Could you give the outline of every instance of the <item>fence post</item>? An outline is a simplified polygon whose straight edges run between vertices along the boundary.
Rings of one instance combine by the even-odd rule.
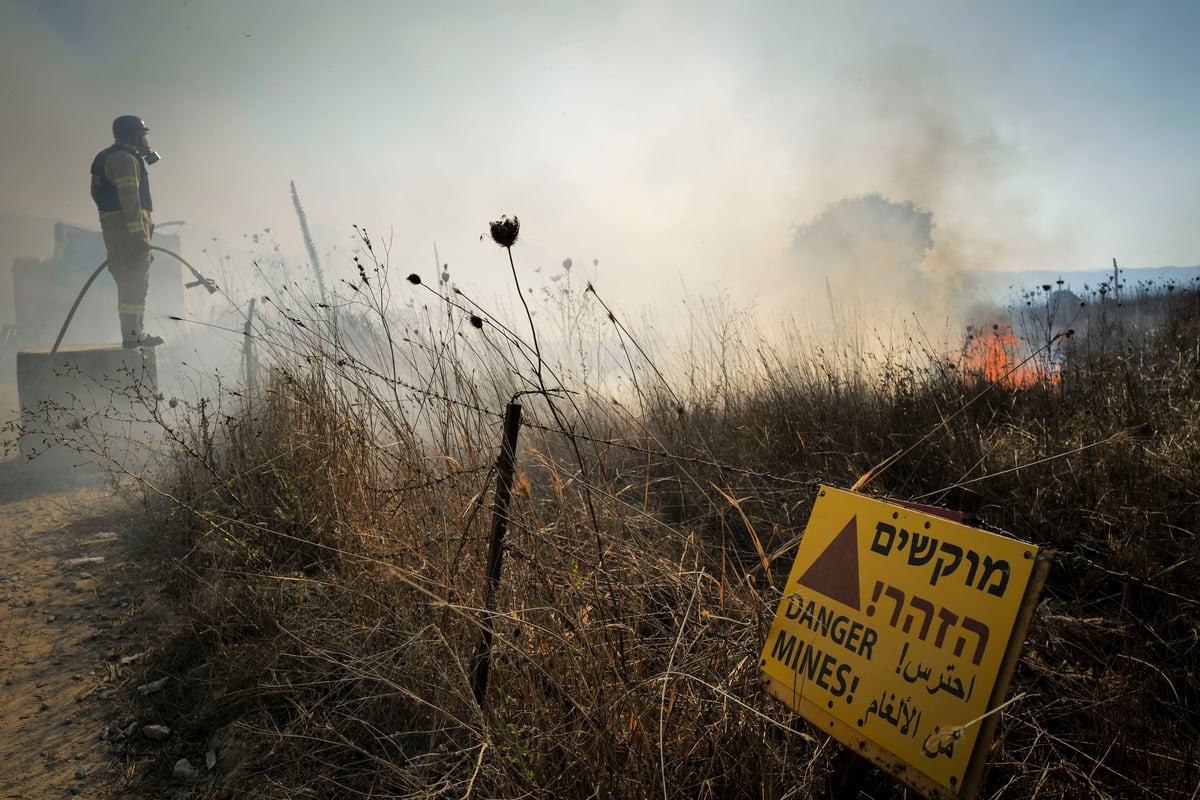
[[[256,366],[254,361],[252,327],[255,308],[256,298],[251,298],[249,302],[249,309],[243,331],[244,340],[245,383],[248,397],[252,398],[255,393],[255,380]]]
[[[500,583],[503,549],[503,540],[508,526],[508,513],[514,476],[515,454],[520,425],[522,405],[511,402],[507,406],[503,427],[503,440],[497,463],[496,493],[485,578],[483,607],[484,615],[480,641],[471,663],[471,685],[477,704],[482,708],[487,685],[493,629],[490,614],[493,609],[495,595]]]

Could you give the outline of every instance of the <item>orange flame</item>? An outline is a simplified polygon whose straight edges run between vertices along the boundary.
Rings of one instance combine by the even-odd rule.
[[[1056,385],[1060,377],[1056,364],[1050,364],[1038,357],[1030,359],[1027,354],[1023,356],[1020,340],[1012,331],[1011,326],[1001,323],[994,323],[990,329],[975,329],[969,333],[962,357],[957,365],[963,374],[980,377],[986,382],[1012,388],[1025,388],[1041,383]]]

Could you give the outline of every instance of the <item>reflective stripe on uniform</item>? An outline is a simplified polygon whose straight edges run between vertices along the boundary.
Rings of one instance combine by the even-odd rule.
[[[128,187],[138,187],[138,180],[136,176],[121,176],[113,179],[112,181],[115,186],[119,188]]]
[[[127,222],[126,227],[128,232],[132,234],[144,234],[145,228],[141,220],[137,220],[133,221]]]
[[[118,314],[144,314],[146,307],[145,305],[125,304],[118,304]]]

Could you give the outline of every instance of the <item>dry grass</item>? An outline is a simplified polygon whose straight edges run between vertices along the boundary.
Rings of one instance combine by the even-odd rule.
[[[966,487],[983,496],[982,522],[1062,552],[1033,625],[1013,688],[1030,696],[1004,714],[983,795],[988,798],[1193,797],[1200,777],[1200,611],[1194,586],[1200,557],[1200,294],[1191,288],[1147,293],[1070,341],[1059,385],[1007,390],[957,373],[921,344],[880,358],[767,347],[726,326],[679,363],[664,365],[588,292],[554,300],[571,306],[549,315],[538,346],[461,295],[405,285],[420,300],[395,313],[385,265],[368,258],[348,283],[336,328],[311,304],[279,302],[260,330],[264,390],[253,395],[216,389],[207,400],[160,410],[174,455],[156,490],[154,555],[162,559],[184,624],[158,645],[136,680],[173,676],[163,693],[139,699],[141,720],[170,723],[179,734],[167,745],[131,745],[127,759],[149,758],[119,791],[142,797],[382,798],[387,797],[821,797],[847,782],[841,749],[770,699],[759,687],[757,658],[818,481],[846,485],[900,451],[904,455],[872,481],[871,490],[935,503]],[[502,411],[514,393],[526,407],[502,581],[492,612],[484,611],[483,577]],[[485,625],[495,632],[490,685],[481,709],[471,694],[469,661]],[[904,791],[855,766],[855,796],[905,797]],[[177,758],[212,767],[200,784],[174,784],[168,776]],[[579,345],[579,330],[595,330],[604,360]],[[1111,327],[1136,309],[1144,324],[1134,334]],[[577,303],[590,303],[596,321],[583,324]]]

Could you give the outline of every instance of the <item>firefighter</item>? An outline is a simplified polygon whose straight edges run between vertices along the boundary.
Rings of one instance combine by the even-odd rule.
[[[147,138],[148,128],[141,118],[127,115],[116,118],[112,124],[114,143],[96,156],[91,167],[91,195],[98,208],[100,224],[107,253],[108,268],[117,285],[118,309],[123,348],[131,349],[161,345],[163,338],[146,334],[143,327],[149,281],[151,235],[153,231],[152,205],[146,165],[159,161],[159,155],[150,148]]]

